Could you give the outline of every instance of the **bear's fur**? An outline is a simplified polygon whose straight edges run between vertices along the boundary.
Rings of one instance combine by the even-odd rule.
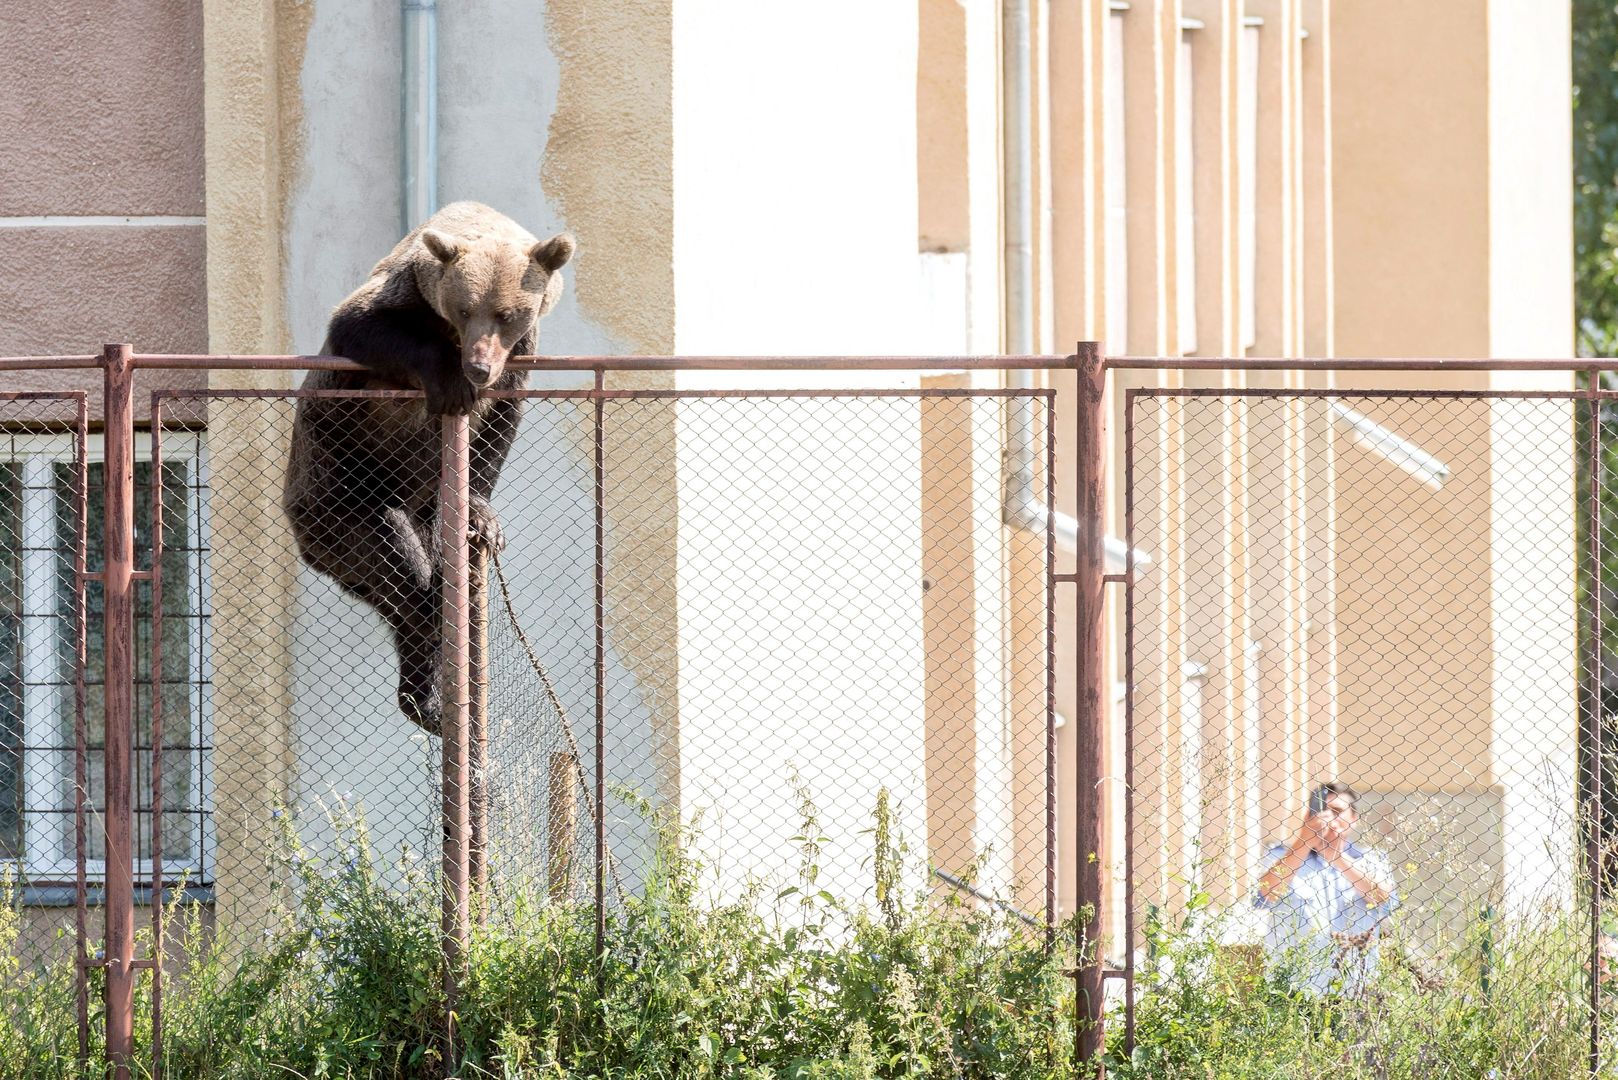
[[[405,716],[436,734],[442,710],[438,683],[439,593],[434,531],[440,456],[440,415],[470,414],[472,542],[485,547],[505,546],[489,500],[517,431],[522,401],[479,395],[482,389],[505,391],[525,386],[526,373],[504,370],[508,356],[534,353],[539,319],[553,308],[563,287],[559,270],[573,255],[574,241],[564,233],[542,243],[505,216],[479,203],[459,202],[445,207],[401,241],[331,316],[322,352],[363,364],[365,372],[311,372],[303,386],[315,390],[421,390],[423,398],[360,399],[300,398],[296,408],[283,501],[301,559],[378,612],[391,629],[399,660],[398,704]]]

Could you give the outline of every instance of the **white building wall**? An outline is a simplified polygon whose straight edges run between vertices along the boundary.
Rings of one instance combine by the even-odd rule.
[[[1501,792],[1506,901],[1518,913],[1541,901],[1572,902],[1575,847],[1577,684],[1575,469],[1573,405],[1524,408],[1505,400],[1494,405],[1491,426],[1495,771]],[[1527,4],[1493,0],[1488,4],[1489,353],[1497,358],[1573,356],[1572,189],[1566,168],[1572,156],[1570,13],[1566,2]],[[1573,390],[1572,375],[1496,372],[1489,377],[1491,390]],[[1523,267],[1565,267],[1562,272],[1523,273]]]
[[[925,844],[924,713],[921,619],[919,410],[914,405],[727,408],[738,422],[721,426],[707,402],[686,405],[678,432],[681,514],[679,551],[681,770],[687,810],[754,838],[779,837],[779,859],[762,869],[790,878],[798,856],[790,839],[800,828],[790,776],[795,769],[816,799],[828,844],[821,860],[824,878],[839,893],[868,888],[871,817],[879,787],[890,789],[911,844]],[[840,2],[810,6],[724,1],[681,6],[674,25],[676,344],[682,354],[883,354],[935,349],[939,336],[922,319],[916,183],[916,6]],[[680,387],[915,385],[914,377],[828,372],[816,374],[682,374]],[[856,638],[828,634],[846,618],[860,629]],[[726,892],[742,884],[727,874]]]

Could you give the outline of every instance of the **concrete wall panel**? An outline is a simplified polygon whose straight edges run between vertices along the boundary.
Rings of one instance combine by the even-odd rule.
[[[8,298],[0,313],[0,355],[94,354],[105,342],[131,342],[141,352],[198,352],[207,346],[202,227],[139,227],[16,228],[0,231],[0,293]],[[91,390],[91,415],[99,415],[102,376],[99,370],[6,372],[0,383],[7,390]],[[193,388],[205,385],[205,375],[191,372],[149,372],[137,377],[135,402],[138,417],[150,412],[150,391],[156,387]]]
[[[0,352],[9,355],[94,352],[106,341],[128,341],[144,352],[203,351],[207,344],[203,267],[205,242],[200,226],[140,227],[15,228],[0,234],[0,290],[8,299],[0,314]]]
[[[196,215],[203,211],[202,6],[182,0],[104,0],[90,9],[40,0],[22,0],[0,6],[0,42],[4,43],[7,61],[0,65],[0,131],[5,132],[6,153],[0,159],[0,215],[18,216],[51,214]]]

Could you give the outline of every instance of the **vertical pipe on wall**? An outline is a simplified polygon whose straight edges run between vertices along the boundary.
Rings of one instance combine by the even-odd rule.
[[[1034,352],[1033,230],[1034,226],[1033,193],[1032,84],[1030,0],[1003,0],[1001,33],[1002,55],[1002,169],[1005,347],[1008,354],[1027,355]]]
[[[132,346],[111,343],[103,349],[105,419],[104,504],[104,817],[105,835],[105,1034],[107,1054],[117,1080],[128,1080],[133,1035],[134,937],[131,795],[131,747],[134,705],[133,604],[134,539],[133,442],[133,381]]]
[[[1033,226],[1032,85],[1030,0],[1004,0],[1002,11],[1002,212],[1004,224],[1003,319],[1006,352],[1020,356],[1034,353]],[[1045,529],[1048,510],[1035,495],[1034,468],[1035,431],[1031,402],[1023,396],[1010,400],[1006,450],[1007,464],[1006,521],[1031,531]],[[1024,390],[1034,387],[1033,372],[1019,369],[1006,374],[1008,388]]]
[[[1033,231],[1032,82],[1030,0],[1004,0],[1002,7],[1001,125],[1003,248],[1003,327],[1006,352],[1016,356],[1034,353]],[[1007,432],[1005,520],[1026,530],[1044,529],[1047,510],[1034,495],[1034,420],[1030,401],[1022,396],[1010,400]],[[1008,371],[1007,386],[1021,391],[1035,385],[1031,371]]]
[[[402,11],[403,34],[402,88],[403,156],[402,165],[404,230],[409,233],[434,213],[437,201],[437,43],[436,0],[403,0]]]

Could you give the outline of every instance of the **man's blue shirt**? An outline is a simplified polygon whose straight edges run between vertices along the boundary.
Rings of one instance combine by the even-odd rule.
[[[1376,961],[1376,936],[1374,932],[1364,949],[1346,948],[1332,934],[1357,935],[1374,930],[1399,905],[1396,896],[1371,907],[1342,873],[1313,851],[1287,883],[1287,890],[1271,902],[1255,890],[1254,905],[1270,914],[1264,949],[1272,962],[1282,961],[1292,967],[1298,987],[1317,993],[1352,987],[1373,969]],[[1367,876],[1379,881],[1392,882],[1391,867],[1383,854],[1348,843],[1344,851]],[[1260,876],[1287,854],[1287,845],[1276,845],[1267,853]]]

